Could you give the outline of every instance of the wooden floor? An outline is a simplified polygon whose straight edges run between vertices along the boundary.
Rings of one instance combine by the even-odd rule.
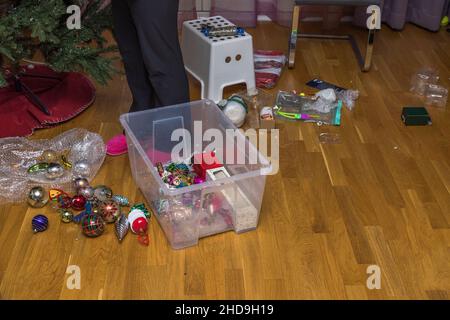
[[[120,246],[110,226],[106,235],[96,239],[82,237],[78,225],[63,225],[51,209],[40,210],[28,208],[25,204],[0,206],[0,298],[6,299],[293,299],[450,299],[450,107],[445,111],[429,108],[434,125],[425,127],[405,127],[400,120],[401,106],[421,104],[420,98],[408,93],[410,77],[420,66],[433,65],[439,70],[443,85],[450,88],[450,35],[444,31],[434,34],[409,24],[403,32],[395,32],[386,27],[377,35],[373,68],[370,73],[360,73],[350,47],[346,42],[300,41],[296,69],[285,71],[276,89],[312,92],[303,85],[315,75],[339,85],[360,89],[361,95],[354,112],[343,111],[342,126],[330,128],[301,123],[281,123],[280,173],[268,177],[258,231],[238,235],[232,232],[202,239],[197,247],[176,251],[170,248],[157,222],[152,220],[149,248],[139,245],[135,237],[128,236]],[[58,127],[37,132],[32,138],[49,138],[73,127],[83,127],[101,134],[105,140],[122,131],[117,118],[129,108],[130,96],[124,76],[118,76],[109,86],[99,88],[96,103],[76,119]],[[118,193],[125,194],[135,201],[144,200],[131,177],[127,156],[107,159],[94,182],[110,185]],[[250,32],[254,35],[256,49],[285,49],[289,30],[266,22]],[[33,235],[30,226],[31,217],[43,211],[49,216],[51,227],[44,233]],[[68,264],[81,267],[81,290],[69,290],[66,286]],[[380,290],[368,290],[366,269],[370,265],[379,265],[382,277]],[[321,132],[339,133],[342,143],[336,145],[320,144],[318,138]],[[199,99],[199,85],[191,83],[192,99]],[[355,28],[354,32],[363,42],[365,34]]]

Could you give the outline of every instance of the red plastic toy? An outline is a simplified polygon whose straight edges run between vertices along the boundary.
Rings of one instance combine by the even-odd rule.
[[[206,178],[206,171],[212,169],[223,167],[223,166],[218,160],[214,152],[210,152],[212,153],[195,154],[194,157],[194,161],[193,168],[195,172],[201,179],[205,180]]]

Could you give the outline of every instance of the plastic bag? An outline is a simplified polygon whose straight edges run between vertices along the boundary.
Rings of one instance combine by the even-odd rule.
[[[326,102],[321,99],[300,96],[294,93],[282,91],[279,91],[274,109],[274,112],[277,117],[281,119],[294,120],[300,120],[306,122],[314,122],[320,125],[324,124],[333,125],[340,125],[342,104],[341,100],[330,101]]]
[[[286,62],[286,57],[282,51],[278,51],[274,50],[271,51],[267,50],[256,50],[254,54],[255,72],[256,79],[256,83],[257,87],[262,88],[273,88],[276,84],[281,75],[284,66]]]
[[[317,111],[321,113],[327,113],[331,111],[331,109],[335,107],[334,103],[337,99],[335,91],[332,89],[324,89],[326,90],[322,90],[315,94],[314,98],[315,98],[316,102],[312,104],[307,104],[306,107],[309,107],[316,111]]]
[[[260,115],[261,109],[265,106],[272,106],[274,103],[274,96],[266,91],[262,89],[258,89],[258,94],[253,96],[248,95],[246,90],[234,93],[239,96],[244,100],[248,107],[248,112],[244,126],[244,127],[249,128],[253,128],[257,129],[261,127]]]
[[[432,84],[428,84],[425,93],[425,105],[428,106],[435,106],[441,108],[445,108],[447,103],[448,94],[448,90],[444,87],[439,85]]]
[[[414,93],[422,96],[425,95],[426,90],[428,85],[431,84],[435,84],[438,82],[439,78],[438,72],[434,69],[429,67],[425,67],[425,68],[420,69],[417,73],[412,76],[411,80],[411,84],[410,91]]]
[[[339,99],[343,101],[344,104],[350,111],[353,110],[354,106],[355,106],[355,102],[359,97],[359,92],[358,90],[354,90],[348,89],[349,90],[344,90],[339,92],[337,95]]]
[[[52,150],[58,153],[66,153],[69,162],[74,165],[82,160],[89,167],[85,176],[89,181],[93,179],[103,163],[106,153],[106,149],[102,137],[95,133],[90,132],[84,129],[72,129],[50,140],[30,140],[26,138],[18,137],[6,138],[0,139],[0,203],[15,202],[24,201],[28,193],[31,188],[38,185],[47,188],[57,188],[67,191],[72,190],[72,179],[79,175],[75,171],[69,169],[65,171],[64,175],[59,178],[52,180],[47,179],[44,174],[29,174],[28,169],[32,166],[42,161],[39,160],[45,150]]]
[[[319,142],[322,144],[340,144],[341,142],[341,138],[339,133],[332,133],[324,132],[319,134]]]
[[[347,89],[322,80],[318,78],[315,78],[305,83],[309,86],[321,90],[316,96],[322,92],[325,92],[331,89],[334,90],[336,97],[341,100],[347,108],[351,111],[355,106],[355,102],[359,97],[359,90]]]

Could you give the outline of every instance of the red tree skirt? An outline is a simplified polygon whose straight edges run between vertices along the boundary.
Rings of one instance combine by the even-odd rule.
[[[55,125],[73,118],[91,105],[95,98],[95,88],[91,81],[82,74],[73,72],[65,73],[59,73],[52,70],[46,66],[38,65],[23,67],[23,69],[26,74],[57,77],[59,79],[48,79],[40,78],[22,77],[22,82],[28,86],[34,94],[36,94],[47,107],[51,114],[47,115],[36,106],[22,93],[15,90],[14,82],[10,82],[9,86],[4,88],[0,88],[0,138],[16,136],[27,136],[32,134],[35,129],[43,128]]]

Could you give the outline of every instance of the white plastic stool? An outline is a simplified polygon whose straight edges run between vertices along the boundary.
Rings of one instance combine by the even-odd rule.
[[[182,48],[184,61],[186,70],[201,83],[201,99],[207,98],[216,102],[222,101],[224,87],[240,83],[245,83],[250,96],[257,94],[254,69],[253,50],[252,36],[247,33],[241,35],[217,37],[207,37],[201,32],[202,24],[207,24],[213,27],[234,26],[231,22],[220,16],[213,16],[215,17],[204,18],[184,22],[182,36]]]

